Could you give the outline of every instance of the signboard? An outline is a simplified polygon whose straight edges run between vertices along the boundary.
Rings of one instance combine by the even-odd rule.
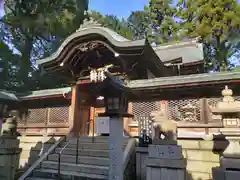
[[[96,117],[96,132],[99,134],[109,134],[109,124],[110,118],[108,117]]]

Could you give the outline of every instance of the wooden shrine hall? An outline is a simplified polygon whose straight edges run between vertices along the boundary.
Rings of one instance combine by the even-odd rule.
[[[80,134],[86,135],[94,131],[94,123],[96,114],[104,112],[104,108],[103,98],[97,97],[91,89],[95,88],[102,81],[106,78],[104,72],[108,72],[112,75],[118,77],[128,88],[132,89],[134,96],[128,97],[133,100],[143,100],[181,98],[185,97],[198,96],[214,96],[216,89],[222,90],[223,85],[228,84],[233,90],[240,87],[235,84],[239,82],[239,74],[229,75],[200,74],[204,72],[203,53],[202,43],[198,43],[197,39],[165,45],[161,47],[152,47],[147,40],[129,40],[121,36],[108,28],[102,27],[97,24],[85,24],[77,31],[68,37],[61,45],[54,54],[49,57],[37,61],[40,68],[47,73],[57,73],[58,75],[67,77],[72,85],[72,89],[66,95],[71,101],[71,107],[69,121],[69,128],[74,135]],[[190,74],[197,74],[199,75],[188,75]]]

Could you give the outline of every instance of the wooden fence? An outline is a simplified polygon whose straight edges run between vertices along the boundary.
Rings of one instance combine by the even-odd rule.
[[[68,132],[69,122],[69,118],[70,110],[69,106],[59,106],[57,107],[50,107],[42,108],[28,109],[17,111],[16,110],[12,111],[12,114],[17,116],[18,118],[18,131],[23,134],[32,135],[54,135],[52,134],[59,135],[63,135],[67,133]]]
[[[131,112],[134,116],[133,120],[128,121],[128,124],[137,124],[136,129],[138,127],[139,133],[144,130],[151,131],[151,118],[149,118],[152,111],[157,111],[164,110],[167,114],[169,119],[174,120],[178,122],[179,130],[185,131],[188,130],[201,133],[204,131],[204,133],[214,132],[218,131],[218,130],[221,125],[221,116],[214,116],[211,112],[211,108],[216,106],[217,102],[221,101],[222,98],[218,98],[184,99],[179,100],[161,101],[140,101],[131,103]],[[62,135],[66,134],[69,130],[69,124],[70,110],[69,106],[59,106],[55,107],[51,107],[30,109],[18,111],[12,111],[13,114],[17,115],[18,119],[18,131],[24,134],[37,135],[51,135],[53,134],[58,135]],[[234,100],[240,100],[240,96],[236,96]]]
[[[191,135],[189,132],[195,132],[192,134],[207,134],[210,132],[217,132],[221,126],[221,116],[217,115],[213,115],[210,108],[216,107],[217,103],[223,99],[219,97],[219,98],[184,99],[179,100],[161,101],[144,101],[132,102],[131,108],[134,118],[131,123],[135,123],[138,124],[139,132],[139,136],[144,130],[149,136],[151,133],[152,125],[152,121],[150,116],[151,112],[156,111],[164,111],[167,115],[169,119],[175,120],[178,124],[180,136],[187,137]],[[240,100],[240,95],[233,98],[236,100]]]

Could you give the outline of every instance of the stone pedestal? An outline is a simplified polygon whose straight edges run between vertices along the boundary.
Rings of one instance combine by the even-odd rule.
[[[239,180],[240,174],[240,146],[239,141],[240,143],[240,137],[229,137],[229,134],[226,138],[229,142],[229,143],[228,147],[224,150],[223,155],[221,158],[220,163],[220,167],[218,168],[213,169],[213,180]]]
[[[109,173],[109,180],[123,180],[123,131],[124,133],[123,124],[123,120],[119,117],[110,117],[110,120],[109,125],[110,123],[109,129],[110,133],[109,134],[109,156],[110,160]]]
[[[7,180],[14,180],[15,171],[16,171],[18,167],[21,150],[19,147],[19,141],[16,137],[8,136],[1,136],[0,139],[0,179]]]
[[[148,157],[146,161],[147,171],[147,180],[185,180],[186,172],[186,167],[185,162],[182,156],[182,150],[181,146],[177,145],[169,145],[166,143],[162,143],[164,144],[154,145],[149,145],[148,150]]]

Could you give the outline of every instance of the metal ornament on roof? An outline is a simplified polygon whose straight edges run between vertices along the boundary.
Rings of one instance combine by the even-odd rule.
[[[75,32],[78,32],[84,29],[94,27],[100,27],[101,25],[101,24],[97,22],[94,18],[90,17],[85,19],[84,18],[83,24],[80,25],[80,28]]]
[[[107,72],[109,68],[113,67],[113,65],[111,64],[109,65],[107,65],[101,68],[96,69],[92,69],[90,72],[90,81],[93,82],[100,82],[104,81],[105,78],[106,80],[106,77],[104,73],[105,72]]]

